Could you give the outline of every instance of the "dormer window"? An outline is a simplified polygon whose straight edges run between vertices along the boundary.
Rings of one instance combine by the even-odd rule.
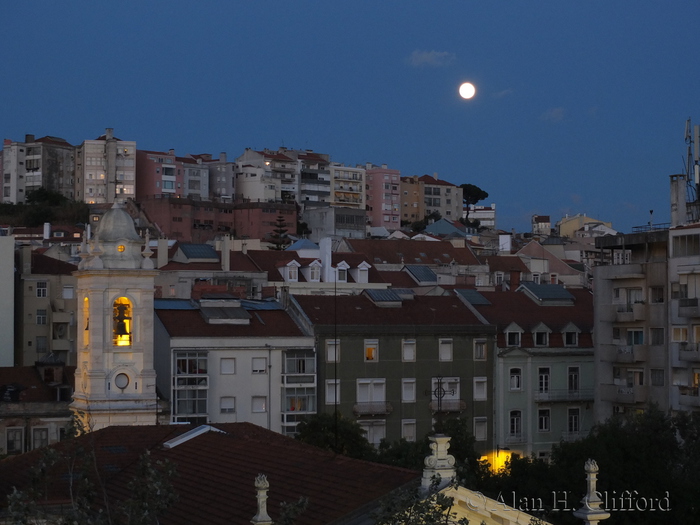
[[[295,266],[289,266],[288,269],[288,281],[293,282],[298,282],[298,268]]]
[[[547,346],[548,344],[548,332],[544,331],[536,331],[534,334],[534,342],[535,346]]]
[[[520,332],[516,332],[512,331],[506,333],[507,346],[512,347],[519,347],[520,345],[520,336],[521,336]]]
[[[321,270],[319,266],[311,266],[310,269],[309,276],[309,280],[312,282],[319,282],[320,278]]]
[[[342,268],[338,268],[337,271],[337,281],[340,282],[347,282],[347,269]]]

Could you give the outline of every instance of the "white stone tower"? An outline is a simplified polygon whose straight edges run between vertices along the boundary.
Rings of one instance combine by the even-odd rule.
[[[95,430],[112,425],[143,425],[156,423],[157,405],[153,360],[154,278],[157,274],[146,242],[146,251],[142,251],[144,242],[136,232],[133,221],[121,204],[116,203],[103,217],[92,240],[83,240],[80,264],[76,273],[78,306],[81,311],[78,317],[78,351],[74,398],[71,409],[80,415],[87,429]]]

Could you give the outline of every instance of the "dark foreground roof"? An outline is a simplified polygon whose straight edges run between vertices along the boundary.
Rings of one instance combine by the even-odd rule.
[[[176,465],[177,475],[172,482],[179,498],[160,520],[160,524],[187,525],[195,523],[222,524],[248,524],[257,511],[254,481],[258,474],[265,474],[269,482],[268,511],[273,520],[279,516],[281,502],[293,503],[303,496],[309,499],[309,506],[298,519],[298,523],[322,525],[336,523],[391,491],[417,478],[419,473],[405,469],[353,459],[316,448],[249,423],[231,423],[202,428],[202,433],[170,448],[164,444],[194,429],[188,425],[121,427],[109,427],[51,447],[67,452],[78,443],[84,448],[95,451],[101,478],[111,498],[122,499],[130,496],[129,481],[134,477],[139,456],[148,449],[153,462],[168,460]],[[30,483],[30,467],[37,465],[43,454],[41,449],[0,461],[0,493],[10,494],[13,486],[26,490]],[[49,504],[68,500],[66,462],[59,462],[50,472]]]

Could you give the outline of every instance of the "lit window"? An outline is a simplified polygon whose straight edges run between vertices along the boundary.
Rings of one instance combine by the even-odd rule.
[[[368,361],[374,362],[378,361],[378,340],[374,339],[364,340],[365,354],[364,352],[365,359],[363,360]]]
[[[688,331],[687,327],[674,326],[672,329],[672,342],[688,342]],[[38,316],[38,311],[37,314]]]
[[[132,306],[130,301],[125,297],[119,297],[113,304],[113,344],[116,346],[131,346],[132,342]]]

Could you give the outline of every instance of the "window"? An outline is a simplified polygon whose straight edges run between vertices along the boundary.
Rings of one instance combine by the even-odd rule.
[[[696,343],[700,343],[700,325],[693,325],[693,337],[694,337],[693,341]]]
[[[487,418],[483,417],[474,417],[474,436],[476,441],[486,441],[488,436]]]
[[[664,303],[664,288],[659,286],[660,287],[650,287],[649,296],[650,294],[650,302],[653,304]]]
[[[578,343],[578,332],[574,331],[566,331],[564,334],[564,342],[565,346],[576,346]]]
[[[644,386],[644,371],[640,369],[628,369],[626,376],[626,386],[629,388],[637,386]]]
[[[437,377],[433,377],[431,381],[431,400],[437,403],[438,399],[436,395],[441,387],[443,392],[442,403],[442,409],[446,408],[445,402],[455,401],[460,400],[460,377],[443,377],[440,381]]]
[[[332,405],[340,403],[340,380],[326,380],[325,385],[325,401],[326,405]]]
[[[688,342],[688,331],[687,327],[674,326],[672,329],[672,342]]]
[[[507,346],[511,346],[515,347],[520,346],[520,332],[507,332],[506,335],[507,342]]]
[[[574,367],[568,367],[568,389],[570,392],[579,391],[579,367],[578,366]]]
[[[369,339],[364,341],[364,360],[367,362],[378,362],[378,340],[374,339]]]
[[[316,412],[316,389],[313,387],[293,387],[291,388],[286,388],[284,393],[285,399],[284,411],[289,412]]]
[[[664,328],[650,328],[650,345],[664,345]]]
[[[474,361],[484,361],[487,359],[486,354],[486,341],[478,340],[474,342]]]
[[[539,367],[538,370],[539,384],[538,382],[539,388],[539,392],[544,393],[549,392],[550,378],[550,371],[549,367]]]
[[[72,286],[64,286],[62,292],[62,298],[65,299],[73,299],[74,297],[74,287]]]
[[[369,442],[373,444],[375,447],[379,446],[381,440],[385,438],[386,434],[386,425],[385,420],[367,420],[369,421],[358,420],[358,423],[365,432],[365,436]]]
[[[297,282],[298,280],[298,268],[295,266],[290,266],[287,268],[288,272],[288,280],[291,282]]]
[[[222,414],[231,413],[235,413],[235,397],[229,396],[225,396],[220,398],[220,411]]]
[[[47,293],[48,285],[47,281],[37,281],[36,286],[36,297],[47,297]]]
[[[538,412],[538,432],[550,432],[550,409],[539,409]]]
[[[568,408],[568,433],[576,433],[580,431],[580,408]]]
[[[176,421],[188,421],[194,423],[206,423],[207,415],[207,400],[208,390],[204,389],[189,389],[183,390],[175,389],[174,414]]]
[[[651,369],[651,386],[665,386],[664,373],[664,369]]]
[[[132,342],[132,305],[130,300],[125,297],[120,297],[113,302],[113,344],[120,347],[127,346],[131,346]]]
[[[452,339],[439,339],[439,361],[452,361],[453,357],[453,344]]]
[[[558,274],[552,273],[550,275],[550,284],[558,284]]]
[[[402,342],[402,361],[407,362],[412,362],[416,360],[416,339],[404,339]]]
[[[403,378],[402,381],[402,403],[414,403],[416,400],[416,382],[415,378]]]
[[[521,411],[517,410],[512,410],[514,411],[510,411],[509,420],[509,432],[510,436],[515,437],[520,437],[522,430]]]
[[[510,390],[518,391],[522,389],[522,385],[521,381],[522,379],[522,375],[521,368],[511,368],[510,371]]]
[[[544,331],[538,331],[533,335],[535,335],[534,340],[535,346],[547,346],[548,344],[548,332]]]
[[[532,275],[533,281],[533,283],[538,284],[540,284],[541,280],[541,275],[538,273],[533,273]]]
[[[321,271],[320,267],[316,266],[311,266],[310,269],[310,281],[313,282],[319,282],[320,280],[320,275]]]
[[[38,309],[36,312],[36,324],[39,325],[46,325],[47,323],[47,310],[45,309]]]
[[[253,357],[252,360],[252,374],[267,374],[267,357]]]
[[[20,454],[24,452],[24,437],[23,435],[24,433],[22,428],[6,428],[6,443],[5,450],[8,455],[15,454]]]
[[[330,340],[326,339],[326,361],[329,363],[340,362],[339,352],[340,354],[340,343],[339,339],[334,339]]]
[[[223,375],[230,375],[236,373],[236,365],[235,367],[236,362],[235,358],[220,358],[220,373]]]
[[[284,362],[284,374],[314,374],[316,371],[316,362],[315,357],[311,352],[305,351],[296,351],[290,350],[285,353]],[[303,378],[299,378],[301,381]]]
[[[267,396],[252,396],[252,406],[251,411],[254,413],[263,413],[267,412]]]
[[[416,442],[416,419],[403,419],[401,423],[402,425],[402,432],[401,437],[409,442]]]
[[[502,284],[504,280],[504,273],[502,272],[496,272],[495,275],[495,284],[498,285]]]
[[[644,339],[643,335],[644,333],[642,329],[627,329],[627,345],[639,345],[644,344]]]
[[[347,282],[347,270],[342,268],[338,268],[337,271],[337,281],[340,282]]]
[[[382,403],[386,401],[385,393],[386,385],[386,380],[383,378],[362,378],[357,380],[357,386],[356,397],[357,403]]]
[[[473,381],[474,381],[473,398],[476,401],[484,401],[488,399],[487,382],[487,377],[475,377]]]

